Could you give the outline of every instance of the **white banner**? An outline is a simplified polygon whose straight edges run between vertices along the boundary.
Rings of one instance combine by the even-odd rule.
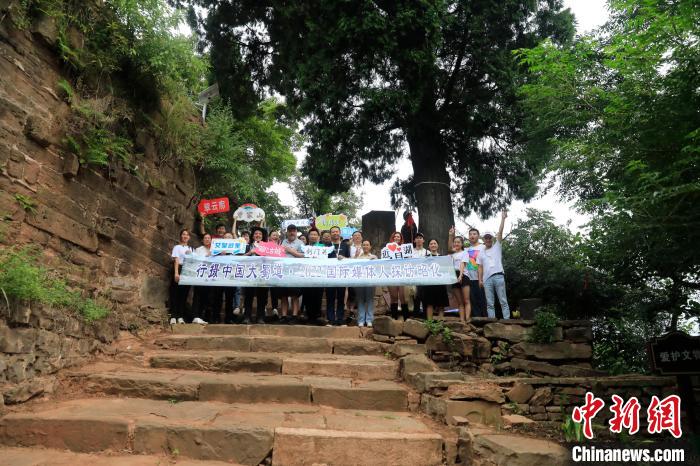
[[[198,256],[186,257],[180,276],[179,285],[257,287],[343,287],[425,285],[445,285],[454,283],[456,279],[451,256],[443,256],[389,261],[358,259],[328,259],[282,258],[226,255],[205,257]]]

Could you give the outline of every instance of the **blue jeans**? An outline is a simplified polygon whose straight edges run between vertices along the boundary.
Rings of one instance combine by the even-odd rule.
[[[355,290],[355,298],[358,309],[358,314],[357,319],[358,325],[371,324],[373,320],[374,304],[374,297],[375,287],[357,287]]]
[[[487,313],[489,318],[495,318],[495,297],[497,296],[501,306],[504,319],[510,319],[510,312],[507,300],[506,292],[505,279],[504,274],[495,274],[486,279],[484,283],[487,305]]]

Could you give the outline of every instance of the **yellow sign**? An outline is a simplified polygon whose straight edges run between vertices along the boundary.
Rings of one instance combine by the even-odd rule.
[[[320,230],[329,230],[331,227],[336,226],[342,228],[347,226],[348,220],[347,216],[344,214],[325,214],[315,218],[315,223],[316,227]]]

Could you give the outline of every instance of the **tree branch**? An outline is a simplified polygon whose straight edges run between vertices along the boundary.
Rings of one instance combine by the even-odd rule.
[[[456,81],[457,75],[461,68],[463,59],[466,52],[466,41],[463,41],[461,46],[452,71],[448,80],[445,86],[444,95],[444,100],[442,105],[439,111],[442,112],[446,107],[449,103],[453,92]]]

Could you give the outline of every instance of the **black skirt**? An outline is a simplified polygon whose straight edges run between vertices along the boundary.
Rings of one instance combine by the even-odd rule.
[[[449,299],[447,293],[446,285],[427,285],[427,286],[420,286],[421,298],[424,308],[429,305],[436,307],[445,307],[449,305]]]

